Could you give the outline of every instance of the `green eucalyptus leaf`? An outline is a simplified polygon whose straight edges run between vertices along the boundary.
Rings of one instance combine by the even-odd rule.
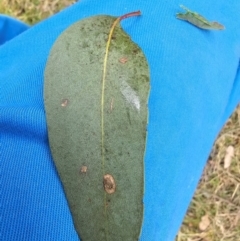
[[[212,30],[222,30],[226,28],[221,24],[215,21],[213,22],[208,21],[208,20],[199,14],[195,12],[193,12],[184,6],[182,5],[179,6],[184,9],[187,12],[185,13],[177,13],[176,16],[179,19],[187,21],[196,26],[203,29]]]
[[[118,18],[110,16],[95,16],[79,21],[71,26],[59,36],[51,50],[45,70],[44,98],[51,152],[65,192],[72,215],[76,230],[83,241],[113,241],[129,241],[138,240],[141,230],[143,215],[144,168],[143,164],[146,139],[146,128],[148,117],[147,105],[150,87],[149,82],[149,71],[147,61],[139,46],[134,43],[121,27],[119,23],[122,19],[140,14],[140,12],[134,12]]]

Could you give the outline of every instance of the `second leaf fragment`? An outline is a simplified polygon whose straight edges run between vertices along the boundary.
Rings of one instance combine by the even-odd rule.
[[[176,16],[177,18],[182,20],[187,21],[192,24],[199,28],[209,30],[224,30],[225,28],[223,25],[215,21],[211,22],[209,21],[204,17],[196,12],[193,12],[184,6],[182,5],[179,6],[185,10],[187,11],[184,13],[177,13]]]

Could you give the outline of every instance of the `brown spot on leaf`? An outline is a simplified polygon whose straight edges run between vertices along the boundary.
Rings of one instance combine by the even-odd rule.
[[[105,191],[109,194],[111,194],[115,192],[116,190],[116,186],[115,181],[112,175],[108,174],[105,174],[103,178],[103,183]]]
[[[119,62],[123,64],[124,64],[129,60],[125,57],[123,57],[119,59]]]
[[[66,107],[68,105],[69,101],[68,99],[62,99],[61,104],[62,107]]]
[[[81,173],[87,173],[87,166],[83,165],[80,170]]]

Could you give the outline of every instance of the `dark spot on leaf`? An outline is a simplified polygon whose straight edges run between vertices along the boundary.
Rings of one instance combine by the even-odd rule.
[[[87,48],[89,46],[87,42],[83,42],[82,45],[83,48]]]
[[[138,49],[134,49],[133,52],[135,55],[138,51]]]

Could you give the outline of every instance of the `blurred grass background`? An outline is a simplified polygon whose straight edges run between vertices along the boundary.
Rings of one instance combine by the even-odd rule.
[[[236,241],[240,240],[240,155],[240,106],[238,106],[225,125],[214,144],[212,151],[194,196],[177,237],[175,241]],[[50,16],[64,8],[76,2],[72,0],[0,0],[0,12],[17,18],[22,21],[32,25]]]

